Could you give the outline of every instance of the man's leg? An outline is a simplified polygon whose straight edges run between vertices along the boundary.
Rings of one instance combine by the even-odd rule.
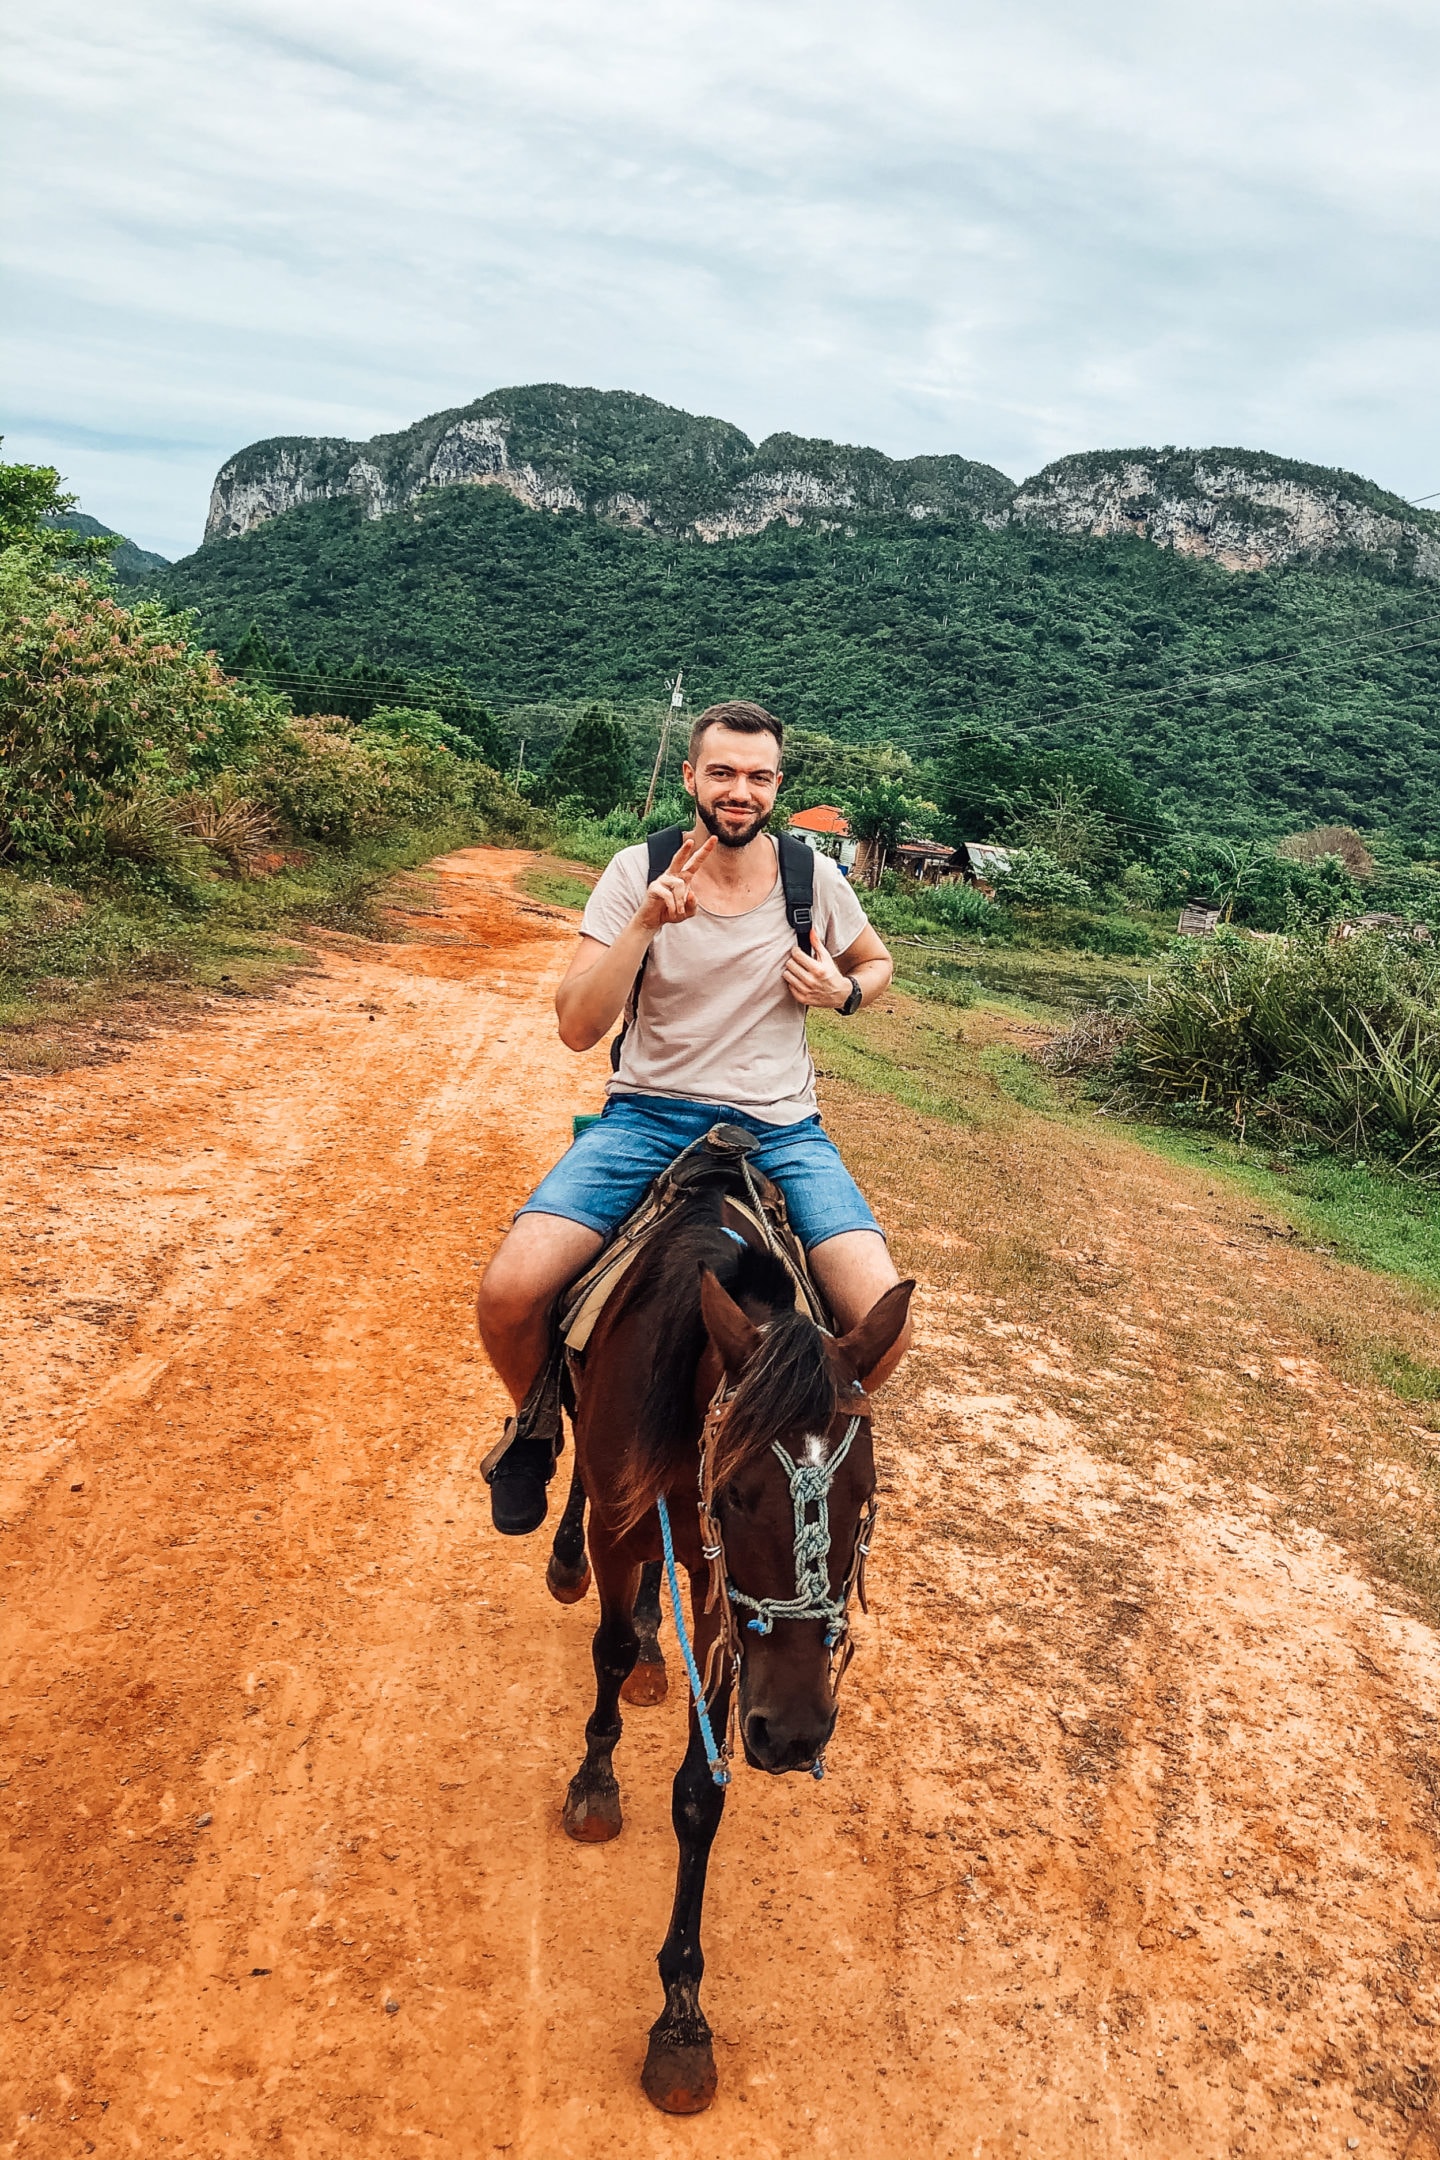
[[[843,1334],[858,1324],[884,1293],[900,1279],[883,1238],[876,1230],[845,1231],[811,1247],[808,1254],[810,1266]],[[867,1390],[873,1392],[892,1374],[911,1345],[912,1327],[909,1316],[895,1343],[866,1380]]]
[[[482,1280],[477,1303],[478,1329],[490,1360],[518,1410],[542,1367],[550,1345],[553,1307],[562,1290],[582,1272],[604,1243],[598,1232],[560,1216],[536,1213],[521,1215],[498,1249]]]
[[[520,1217],[493,1258],[482,1282],[476,1307],[480,1333],[490,1359],[513,1400],[517,1416],[508,1420],[497,1452],[487,1456],[482,1467],[489,1481],[493,1524],[502,1535],[527,1535],[543,1523],[560,1434],[543,1416],[533,1418],[533,1429],[518,1430],[518,1413],[549,1354],[555,1302],[564,1287],[579,1274],[604,1242],[599,1232],[563,1217],[534,1212]]]

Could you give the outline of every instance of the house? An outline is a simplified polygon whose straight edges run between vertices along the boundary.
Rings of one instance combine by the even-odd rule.
[[[910,839],[900,843],[893,852],[892,860],[898,871],[926,882],[938,882],[943,878],[956,874],[956,850],[948,844],[925,839]]]
[[[854,874],[863,875],[867,853],[865,845],[854,838],[848,821],[841,810],[831,805],[818,805],[792,816],[785,829],[817,852],[826,854],[838,862],[843,874],[848,877]]]

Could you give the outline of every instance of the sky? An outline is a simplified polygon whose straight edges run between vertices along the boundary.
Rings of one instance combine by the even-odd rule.
[[[172,558],[199,544],[214,471],[244,443],[279,433],[369,437],[507,385],[546,380],[634,390],[739,424],[754,440],[780,429],[908,454],[957,451],[1022,478],[1066,452],[1143,444],[1242,445],[1360,471],[1411,499],[1440,489],[1440,7],[1426,0],[742,0],[72,0],[48,0],[7,29],[0,423],[8,457],[57,465],[92,514]]]

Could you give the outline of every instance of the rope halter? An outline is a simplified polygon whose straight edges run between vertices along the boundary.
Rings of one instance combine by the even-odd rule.
[[[747,1608],[754,1616],[745,1623],[750,1632],[769,1636],[776,1620],[818,1620],[824,1623],[826,1648],[833,1650],[848,1631],[848,1604],[852,1581],[848,1576],[838,1597],[831,1594],[828,1567],[831,1540],[828,1503],[833,1479],[849,1451],[862,1420],[852,1416],[840,1444],[824,1463],[798,1462],[776,1441],[771,1448],[786,1474],[794,1516],[795,1597],[754,1599],[726,1578],[726,1591],[731,1604]],[[861,1557],[867,1548],[862,1528]]]

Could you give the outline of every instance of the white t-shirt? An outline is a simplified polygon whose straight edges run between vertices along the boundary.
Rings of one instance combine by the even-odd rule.
[[[663,925],[651,943],[636,1019],[625,1035],[619,1069],[608,1084],[610,1093],[665,1096],[733,1107],[769,1124],[791,1124],[816,1113],[815,1074],[806,1039],[805,1012],[783,981],[782,968],[797,940],[787,921],[777,855],[775,883],[764,901],[741,915],[719,915],[703,908],[685,922]],[[582,933],[608,946],[628,927],[647,890],[647,849],[644,843],[622,850],[604,870],[583,913]],[[852,888],[833,861],[816,853],[812,920],[818,941],[835,957],[848,950],[868,920]]]

